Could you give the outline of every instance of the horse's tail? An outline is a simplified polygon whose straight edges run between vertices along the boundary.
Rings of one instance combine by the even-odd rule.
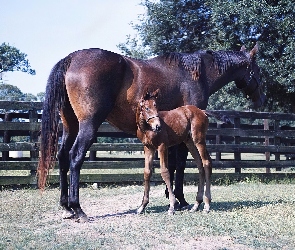
[[[49,170],[53,168],[55,164],[57,150],[58,144],[58,135],[59,113],[60,108],[64,105],[66,92],[65,85],[65,74],[71,62],[71,56],[67,56],[67,57],[59,61],[52,69],[47,82],[45,98],[43,105],[43,110],[41,128],[41,134],[40,157],[37,171],[38,179],[38,186],[40,189],[44,189]]]
[[[224,123],[224,124],[231,125],[233,124],[229,117],[226,115],[216,114],[212,112],[206,110],[202,110],[208,117],[212,117]]]

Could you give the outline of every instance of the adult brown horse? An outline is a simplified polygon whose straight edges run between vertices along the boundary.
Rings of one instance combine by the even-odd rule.
[[[257,45],[248,53],[244,47],[239,51],[198,51],[194,53],[172,53],[160,56],[147,60],[138,60],[125,57],[115,53],[99,49],[90,49],[73,52],[58,62],[53,68],[48,79],[42,117],[40,157],[38,169],[38,181],[40,189],[44,188],[49,169],[53,167],[56,155],[58,138],[57,132],[59,115],[63,123],[63,132],[61,145],[57,156],[59,161],[61,194],[60,203],[70,217],[75,217],[79,221],[87,220],[87,216],[80,207],[79,196],[79,184],[80,172],[86,153],[96,136],[96,132],[101,123],[106,120],[121,130],[135,135],[137,129],[135,116],[137,105],[147,86],[151,89],[160,89],[161,95],[158,101],[160,110],[170,110],[180,106],[191,104],[205,110],[209,96],[231,81],[235,81],[237,87],[250,97],[256,106],[260,106],[264,101],[265,97],[263,93],[259,78],[259,68],[256,63],[255,58],[258,49]],[[70,169],[70,183],[67,182],[67,174]],[[185,202],[184,197],[179,197],[175,194],[181,202]]]
[[[152,174],[153,161],[156,150],[158,150],[158,154],[160,158],[160,163],[161,175],[167,186],[169,194],[170,206],[168,211],[169,215],[174,213],[175,197],[172,191],[172,186],[170,182],[170,176],[168,168],[168,148],[183,142],[188,148],[191,154],[196,161],[198,166],[202,166],[198,171],[205,176],[205,180],[200,178],[199,183],[198,191],[195,204],[191,211],[197,211],[204,198],[205,206],[204,211],[209,212],[211,197],[211,189],[212,161],[206,147],[206,135],[209,123],[208,118],[204,112],[195,106],[191,105],[185,105],[169,111],[158,111],[157,104],[159,89],[151,93],[147,91],[143,96],[138,105],[136,116],[137,128],[137,136],[142,142],[144,146],[145,163],[144,174],[144,194],[141,206],[138,208],[137,213],[141,213],[145,208],[149,202],[150,181]],[[204,194],[204,183],[206,183],[206,190]],[[201,163],[199,161],[201,157]]]

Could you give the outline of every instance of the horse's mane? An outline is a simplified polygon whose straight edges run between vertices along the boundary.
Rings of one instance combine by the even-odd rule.
[[[172,64],[184,67],[188,71],[191,73],[193,79],[196,80],[198,79],[201,73],[201,62],[202,56],[207,55],[212,55],[213,66],[218,70],[220,74],[222,74],[231,67],[237,67],[242,65],[249,64],[249,58],[245,52],[241,51],[222,51],[200,50],[192,53],[176,53],[178,52],[167,53],[164,55],[165,59],[168,64]]]

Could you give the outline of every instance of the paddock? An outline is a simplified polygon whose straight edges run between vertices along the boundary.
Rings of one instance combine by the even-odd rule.
[[[160,184],[151,187],[150,203],[144,214],[138,216],[135,212],[142,199],[143,185],[134,185],[84,186],[81,190],[82,205],[89,216],[90,223],[77,223],[72,220],[65,220],[61,218],[61,209],[59,205],[59,190],[55,188],[49,188],[41,195],[38,189],[5,189],[0,192],[0,249],[181,249],[193,249],[208,250],[226,249],[230,250],[243,249],[282,249],[289,250],[294,249],[295,243],[295,202],[295,184],[263,184],[259,182],[249,181],[226,186],[213,185],[212,190],[213,198],[210,213],[182,211],[176,211],[173,216],[168,216],[167,211],[168,200],[163,195],[164,185]],[[193,204],[197,187],[193,185],[185,185],[184,192],[188,201]]]

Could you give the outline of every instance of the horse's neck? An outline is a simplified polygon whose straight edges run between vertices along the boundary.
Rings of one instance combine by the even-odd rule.
[[[243,69],[242,66],[238,67],[237,66],[233,66],[229,68],[221,74],[219,73],[218,69],[214,69],[215,73],[213,75],[216,77],[213,77],[209,83],[209,95],[211,95],[213,94],[229,83],[238,79],[242,73]]]

